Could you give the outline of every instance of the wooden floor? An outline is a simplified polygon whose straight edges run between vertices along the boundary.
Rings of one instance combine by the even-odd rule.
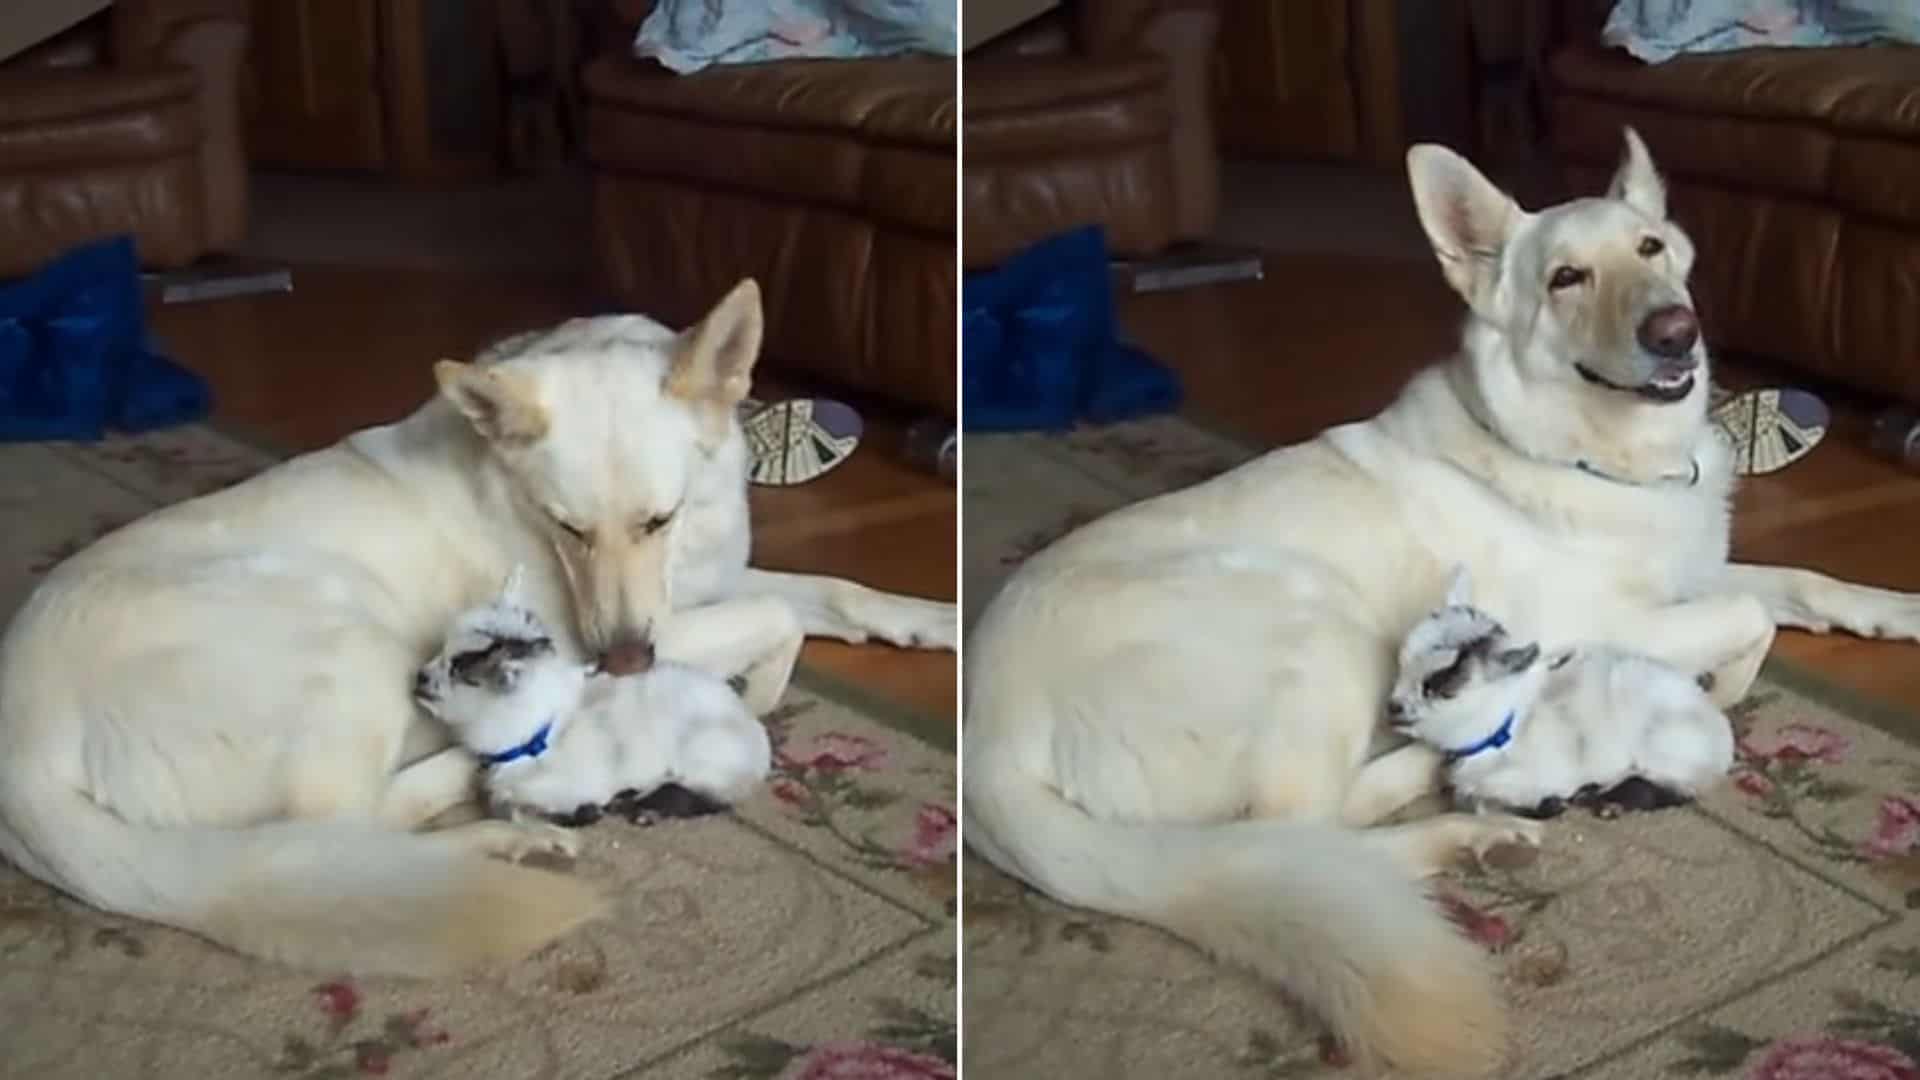
[[[561,278],[429,271],[296,267],[294,293],[160,307],[152,311],[152,327],[175,357],[210,380],[216,395],[216,421],[280,450],[297,451],[326,446],[352,430],[404,416],[433,393],[431,365],[438,357],[465,357],[499,336],[590,311],[594,296],[586,284]],[[900,426],[883,415],[868,415],[869,436],[853,457],[836,471],[802,487],[754,490],[756,564],[772,569],[804,570],[853,577],[877,587],[945,599],[955,597],[957,504],[953,486],[899,463]],[[811,642],[802,663],[922,712],[950,720],[956,711],[956,668],[952,654]]]
[[[1330,424],[1363,418],[1387,403],[1417,367],[1452,350],[1464,309],[1442,283],[1436,265],[1316,256],[1269,259],[1264,281],[1125,298],[1122,323],[1138,342],[1178,369],[1186,383],[1189,415],[1265,446],[1305,439]],[[1736,498],[1734,554],[1738,559],[1805,566],[1860,582],[1920,592],[1920,476],[1874,458],[1865,450],[1868,402],[1850,400],[1829,388],[1819,389],[1836,411],[1835,428],[1809,458],[1773,475],[1747,479]],[[1782,631],[1775,652],[1858,692],[1920,712],[1920,646]],[[1730,386],[1783,381],[1777,373],[1721,362],[1717,378]]]

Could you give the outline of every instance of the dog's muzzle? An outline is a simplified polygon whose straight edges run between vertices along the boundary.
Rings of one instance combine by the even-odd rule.
[[[1698,345],[1700,338],[1700,328],[1696,314],[1685,305],[1673,304],[1657,308],[1644,317],[1636,328],[1636,343],[1645,354],[1655,360],[1648,378],[1638,384],[1627,385],[1608,379],[1584,364],[1576,364],[1576,370],[1587,382],[1624,393],[1630,393],[1657,403],[1673,403],[1689,398],[1695,384],[1695,373],[1699,365]]]
[[[1668,361],[1685,361],[1688,370],[1697,365],[1692,356],[1694,347],[1700,336],[1699,323],[1693,311],[1684,305],[1674,304],[1655,309],[1642,320],[1636,330],[1636,339],[1640,346],[1650,354]]]
[[[618,640],[601,654],[598,661],[599,669],[604,673],[618,677],[643,673],[651,668],[655,661],[655,650],[652,640],[646,637],[635,637]]]

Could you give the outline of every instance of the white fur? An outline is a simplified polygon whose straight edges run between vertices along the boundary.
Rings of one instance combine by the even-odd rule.
[[[576,657],[619,640],[651,636],[659,657],[746,680],[749,704],[764,710],[780,698],[805,631],[950,646],[953,606],[882,594],[847,581],[749,570],[744,440],[732,418],[757,354],[761,314],[757,287],[745,281],[696,326],[680,334],[640,315],[582,319],[525,339],[486,366],[440,364],[441,395],[406,419],[287,462],[230,489],[162,509],[105,538],[54,569],[16,615],[0,646],[0,853],[27,872],[102,908],[190,929],[234,948],[335,971],[431,974],[523,955],[596,913],[599,901],[579,879],[486,859],[572,847],[570,833],[490,821],[424,834],[411,831],[473,795],[475,761],[409,700],[408,685],[457,612],[492,592],[513,564],[528,566],[528,598]],[[559,515],[591,534],[584,543],[563,532]]]
[[[492,805],[515,816],[569,814],[582,805],[603,806],[625,789],[645,795],[671,783],[728,806],[749,795],[765,778],[772,762],[768,732],[724,679],[680,663],[658,663],[644,673],[617,678],[559,654],[539,616],[520,605],[517,570],[499,597],[457,617],[441,652],[423,666],[415,694],[427,711],[443,720],[461,743],[485,758],[522,746],[548,725],[546,751],[484,768],[482,781]],[[528,643],[526,654],[488,664],[485,679],[463,679],[456,674],[457,662],[503,641]]]
[[[1534,646],[1514,641],[1497,622],[1470,604],[1462,571],[1443,606],[1412,628],[1402,649],[1399,676],[1388,699],[1395,728],[1445,752],[1473,750],[1446,768],[1456,799],[1468,805],[1530,811],[1547,799],[1568,799],[1590,784],[1606,790],[1634,776],[1691,799],[1726,774],[1732,765],[1734,745],[1730,722],[1696,681],[1668,665],[1615,647],[1587,647],[1548,657]],[[1487,745],[1504,724],[1510,737],[1504,746]]]
[[[1692,250],[1678,226],[1622,199],[1584,199],[1528,214],[1448,150],[1422,145],[1408,155],[1419,211],[1445,272],[1472,310],[1458,355],[1418,375],[1381,414],[1273,452],[1208,482],[1124,508],[1071,534],[1024,564],[984,611],[965,648],[964,839],[986,859],[1063,901],[1161,925],[1291,988],[1360,1054],[1416,1071],[1491,1073],[1504,1056],[1505,1010],[1486,959],[1422,900],[1413,879],[1466,847],[1535,834],[1506,819],[1456,814],[1389,828],[1367,828],[1437,784],[1439,755],[1419,744],[1372,757],[1398,644],[1461,562],[1481,585],[1481,605],[1526,638],[1556,649],[1578,641],[1635,647],[1688,673],[1713,672],[1722,704],[1745,694],[1783,616],[1912,638],[1920,634],[1920,598],[1793,571],[1727,568],[1729,456],[1706,422],[1706,354],[1685,400],[1659,405],[1581,378],[1575,362],[1623,384],[1656,367],[1634,344],[1633,319],[1658,305],[1685,300]],[[1579,264],[1591,273],[1577,288],[1548,290],[1555,266]],[[1630,157],[1622,190],[1649,192],[1650,160]],[[1649,235],[1664,241],[1655,256],[1638,254]]]

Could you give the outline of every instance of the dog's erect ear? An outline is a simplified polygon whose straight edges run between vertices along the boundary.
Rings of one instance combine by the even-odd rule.
[[[479,433],[491,442],[509,446],[523,446],[537,441],[546,435],[549,424],[546,410],[520,378],[498,367],[482,367],[446,359],[435,364],[434,374],[441,393],[465,415]]]
[[[752,372],[759,355],[764,328],[760,289],[751,277],[738,283],[697,325],[680,334],[665,386],[667,392],[689,403],[729,410],[746,397],[751,385]]]
[[[1625,154],[1608,188],[1607,198],[1621,200],[1655,220],[1666,220],[1667,214],[1665,186],[1644,143],[1631,126],[1624,128]]]
[[[1445,606],[1456,607],[1469,605],[1471,596],[1471,576],[1465,564],[1459,564],[1454,569],[1445,599]]]
[[[1486,179],[1469,161],[1447,148],[1436,144],[1417,144],[1407,152],[1407,166],[1418,217],[1441,264],[1445,278],[1476,312],[1489,316],[1487,309],[1497,283],[1502,252],[1525,215],[1516,202]]]
[[[1538,642],[1501,651],[1492,656],[1492,663],[1503,672],[1518,673],[1526,670],[1538,660],[1541,650]]]

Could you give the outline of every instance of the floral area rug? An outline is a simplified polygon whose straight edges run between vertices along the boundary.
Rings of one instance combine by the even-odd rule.
[[[1507,1076],[1518,1078],[1737,1076],[1768,1080],[1920,1080],[1920,749],[1888,733],[1887,714],[1774,663],[1738,711],[1740,761],[1734,778],[1696,807],[1606,821],[1572,813],[1552,825],[1540,856],[1528,867],[1465,871],[1440,883],[1440,902],[1465,931],[1499,957],[1513,1003],[1517,1035]],[[1037,1077],[1259,1078],[1345,1077],[1353,1072],[1276,994],[1154,930],[1053,904],[969,855],[964,860],[964,1038],[968,1078]],[[1210,476],[1247,458],[1247,451],[1175,417],[1056,436],[969,436],[964,447],[968,625],[1014,566],[1066,531],[1116,506]]]
[[[0,1076],[48,1078],[279,1076],[315,1080],[360,1076],[564,1078],[659,1077],[767,1078],[952,1077],[955,1046],[954,758],[892,726],[900,717],[841,688],[804,676],[773,717],[777,774],[764,793],[731,815],[640,828],[615,821],[594,825],[575,871],[601,883],[615,900],[613,915],[514,967],[454,981],[358,980],[295,972],[236,956],[183,933],[94,912],[0,864]],[[272,459],[203,427],[93,445],[0,445],[0,612],[11,613],[49,567],[102,533],[157,506],[238,481]]]

